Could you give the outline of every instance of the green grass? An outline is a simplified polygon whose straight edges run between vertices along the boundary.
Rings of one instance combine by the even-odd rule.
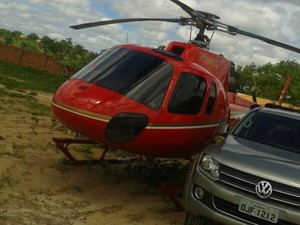
[[[53,75],[46,72],[40,71],[35,70],[29,67],[24,67],[0,61],[0,83],[6,86],[7,88],[15,90],[24,90],[31,91],[33,95],[35,91],[40,91],[50,93],[54,93],[57,89],[63,82],[70,77],[66,75]]]
[[[8,97],[8,99],[0,99],[0,103],[5,103],[5,101],[9,101],[15,111],[22,111],[25,109],[19,106],[26,106],[25,110],[28,111],[34,116],[51,116],[51,111],[50,106],[38,103],[36,99],[37,92],[54,93],[63,82],[68,79],[68,75],[54,75],[44,72],[35,70],[31,68],[27,67],[23,67],[16,65],[0,61],[0,84],[4,85],[6,89],[0,88],[0,96]],[[6,110],[4,108],[0,106],[0,109]]]
[[[35,95],[30,92],[29,93],[20,91],[18,92],[13,92],[5,90],[0,89],[0,96],[4,96],[9,98],[5,100],[4,99],[0,99],[0,103],[9,103],[9,105],[11,105],[10,109],[14,109],[14,111],[25,111],[23,110],[30,112],[33,117],[38,116],[50,116],[51,112],[50,105],[45,105],[37,102]],[[0,106],[0,110],[1,109],[5,110],[6,109]]]

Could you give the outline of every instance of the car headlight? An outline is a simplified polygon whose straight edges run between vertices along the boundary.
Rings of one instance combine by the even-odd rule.
[[[203,154],[201,157],[200,161],[198,166],[200,170],[201,171],[213,180],[219,180],[219,163],[209,155],[207,154]]]

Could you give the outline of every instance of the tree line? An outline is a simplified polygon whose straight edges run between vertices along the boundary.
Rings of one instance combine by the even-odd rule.
[[[264,65],[258,66],[253,63],[244,67],[240,66],[233,70],[231,75],[235,78],[236,82],[234,91],[242,93],[251,94],[255,93],[257,97],[266,98],[272,100],[277,101],[283,88],[288,76],[291,75],[292,79],[290,84],[286,93],[286,97],[284,102],[289,103],[295,106],[300,106],[300,64],[293,60],[285,60],[275,64],[268,63]]]
[[[62,40],[53,39],[47,36],[41,37],[34,33],[26,35],[19,31],[11,31],[4,29],[0,29],[0,45],[8,45],[13,46],[27,50],[36,52],[48,55],[52,57],[60,63],[63,67],[67,66],[75,70],[79,70],[93,59],[99,54],[86,50],[81,44],[73,43],[71,38],[67,38]]]
[[[253,63],[249,65],[243,66],[238,65],[236,68],[232,62],[231,76],[235,77],[236,83],[233,91],[247,94],[256,93],[257,97],[267,98],[275,101],[278,100],[280,93],[289,74],[293,77],[287,93],[286,102],[296,106],[300,106],[300,65],[295,61],[291,60],[287,60],[274,64],[269,63],[261,66],[258,66]],[[47,36],[41,37],[34,33],[31,33],[27,35],[22,34],[20,31],[9,31],[4,29],[0,29],[0,44],[10,45],[24,49],[41,53],[51,56],[64,66],[68,66],[75,70],[79,70],[93,59],[100,54],[86,50],[83,46],[76,43],[73,43],[71,38],[67,38],[62,40],[56,40]],[[105,50],[101,50],[102,53]]]

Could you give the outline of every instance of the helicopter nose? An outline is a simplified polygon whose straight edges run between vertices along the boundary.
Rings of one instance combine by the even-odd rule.
[[[144,130],[148,123],[148,118],[146,115],[133,113],[122,113],[113,117],[109,122],[105,130],[106,136],[110,141],[116,144],[120,144],[129,142],[135,138]]]

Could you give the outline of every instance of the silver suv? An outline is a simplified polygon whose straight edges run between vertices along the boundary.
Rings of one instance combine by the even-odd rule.
[[[289,109],[273,105],[263,106],[251,110],[235,127],[221,143],[211,145],[204,150],[193,164],[190,170],[185,185],[184,202],[186,213],[185,225],[196,225],[207,224],[211,221],[220,224],[236,225],[247,224],[270,225],[276,224],[281,225],[300,225],[300,113]]]

